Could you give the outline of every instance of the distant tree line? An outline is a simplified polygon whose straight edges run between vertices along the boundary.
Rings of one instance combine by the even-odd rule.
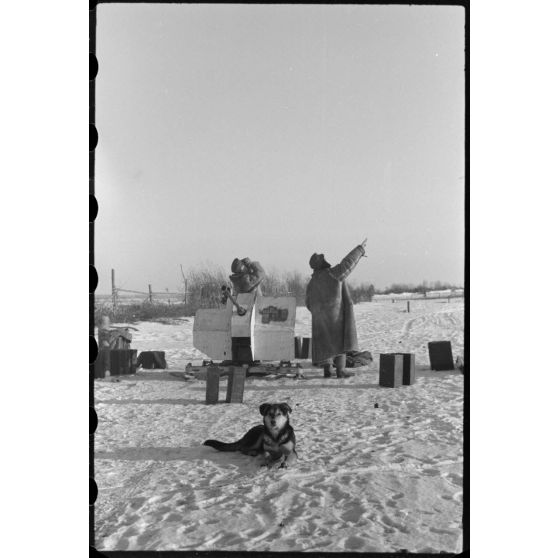
[[[372,301],[374,296],[376,293],[374,285],[370,283],[362,283],[357,286],[353,286],[349,281],[349,290],[351,294],[351,297],[354,303],[367,302]]]
[[[279,275],[275,272],[268,273],[262,284],[262,293],[269,296],[278,295],[286,295],[296,297],[298,307],[305,305],[306,288],[310,279],[310,275],[306,276],[297,271],[292,271]],[[375,291],[374,285],[370,283],[362,283],[356,286],[349,282],[349,289],[352,299],[355,303],[372,301]]]
[[[451,289],[456,289],[463,288],[453,284],[439,281],[431,282],[423,281],[420,285],[405,283],[395,283],[381,290],[376,291],[377,294],[390,294],[413,293],[417,293],[424,294],[431,291],[435,291]]]

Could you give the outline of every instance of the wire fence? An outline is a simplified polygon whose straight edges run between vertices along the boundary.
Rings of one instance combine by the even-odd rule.
[[[456,291],[458,292],[442,293],[437,292],[415,293],[410,293],[396,294],[392,293],[386,294],[376,294],[373,299],[373,300],[377,302],[389,300],[393,302],[399,301],[416,300],[430,300],[447,299],[449,300],[459,298],[464,298],[464,291]]]

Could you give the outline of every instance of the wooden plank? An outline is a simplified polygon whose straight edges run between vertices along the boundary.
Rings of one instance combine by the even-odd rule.
[[[204,354],[210,359],[221,360],[230,359],[232,355],[231,326],[232,305],[229,301],[224,308],[214,309],[200,309],[196,312],[193,329],[193,344],[195,348]]]
[[[207,371],[206,382],[206,404],[213,404],[218,403],[219,399],[219,386],[220,372],[219,368],[215,367],[208,367]]]
[[[229,403],[242,403],[243,399],[246,375],[246,368],[230,367],[229,372],[227,386],[227,392],[226,401]]]
[[[232,341],[230,332],[224,331],[193,331],[193,344],[195,348],[204,354],[210,359],[218,361],[223,360],[228,360],[232,359]]]
[[[273,361],[276,360],[293,360],[295,357],[293,335],[294,331],[263,331],[256,329],[254,337],[254,359],[259,360]]]
[[[225,307],[223,308],[197,309],[195,316],[193,330],[196,331],[230,331],[231,327],[232,305],[229,301]]]

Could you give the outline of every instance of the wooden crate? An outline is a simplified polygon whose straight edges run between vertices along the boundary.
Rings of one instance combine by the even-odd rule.
[[[144,369],[166,369],[167,367],[165,355],[165,351],[142,351],[137,358],[137,363],[138,367],[140,366]]]
[[[206,404],[213,404],[218,403],[219,399],[219,391],[220,369],[215,366],[211,366],[207,368],[206,377]]]
[[[389,353],[387,354],[380,354],[379,373],[379,385],[383,387],[393,387],[393,388],[402,386],[403,380],[403,354],[393,353]]]
[[[136,373],[137,357],[137,350],[133,349],[114,349],[110,351],[110,372],[111,376],[115,376],[135,374]]]
[[[448,370],[454,370],[454,363],[452,354],[451,343],[450,341],[437,341],[428,343],[428,348],[431,370],[441,371]]]

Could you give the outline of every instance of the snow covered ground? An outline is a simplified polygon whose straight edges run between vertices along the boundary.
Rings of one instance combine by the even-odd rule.
[[[95,507],[96,548],[100,550],[226,550],[394,552],[405,549],[411,552],[460,552],[462,543],[463,453],[463,376],[459,371],[433,372],[429,369],[427,341],[451,340],[454,357],[463,354],[464,299],[412,300],[408,314],[406,302],[389,300],[355,305],[360,347],[372,351],[375,360],[370,367],[355,369],[356,376],[346,379],[324,379],[319,368],[304,372],[307,379],[247,379],[243,404],[205,405],[205,382],[198,380],[185,381],[165,371],[148,371],[116,381],[95,380],[95,406],[100,420],[95,437],[95,478],[100,492]],[[236,441],[248,428],[260,422],[259,404],[285,400],[293,408],[291,423],[296,431],[299,460],[295,468],[276,470],[259,468],[252,457],[220,452],[200,444],[207,438]],[[183,370],[186,362],[204,357],[192,347],[192,318],[169,324],[137,323],[132,346],[140,350],[164,350],[170,370]],[[378,354],[395,351],[416,353],[416,384],[395,389],[378,387]],[[297,308],[296,335],[310,335],[310,316],[305,308]],[[223,380],[221,400],[227,387]]]

